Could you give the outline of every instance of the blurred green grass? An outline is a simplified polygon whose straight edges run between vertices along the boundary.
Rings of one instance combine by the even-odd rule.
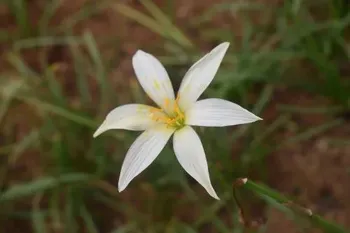
[[[32,24],[30,6],[33,2],[22,0],[8,0],[3,6],[9,10],[15,30],[0,29],[0,40],[3,45],[4,68],[1,67],[0,104],[1,143],[0,148],[0,211],[1,225],[5,226],[9,219],[30,225],[30,232],[203,232],[210,228],[214,232],[244,232],[244,226],[239,221],[240,206],[233,197],[233,182],[240,177],[249,177],[253,173],[257,180],[266,181],[268,173],[266,165],[267,157],[275,151],[292,143],[302,142],[345,123],[350,110],[350,72],[343,72],[343,67],[349,64],[349,44],[348,40],[350,17],[348,1],[287,1],[275,7],[253,2],[227,1],[212,3],[182,24],[175,23],[174,14],[175,1],[169,0],[160,7],[148,0],[141,0],[132,5],[114,1],[86,1],[77,11],[65,16],[59,23],[51,23],[64,1],[39,1],[43,9],[36,23]],[[210,166],[212,180],[222,200],[218,202],[209,199],[203,191],[188,178],[176,161],[171,150],[167,147],[155,162],[122,193],[118,193],[115,186],[124,155],[136,134],[119,131],[114,131],[105,136],[92,140],[92,134],[107,112],[114,107],[129,102],[147,102],[141,89],[134,81],[134,77],[125,77],[122,87],[128,91],[116,93],[113,73],[125,56],[121,48],[126,41],[106,35],[95,35],[89,29],[79,34],[74,31],[79,25],[103,14],[106,9],[140,25],[156,36],[158,41],[145,49],[157,55],[165,65],[176,87],[187,68],[204,53],[203,47],[226,41],[231,41],[231,47],[214,81],[204,95],[228,99],[238,103],[264,118],[269,106],[277,104],[278,113],[261,123],[238,127],[234,131],[221,129],[199,129]],[[304,108],[298,106],[282,105],[274,98],[280,88],[307,92],[314,96],[325,97],[327,105]],[[307,114],[311,112],[320,112],[328,117],[323,122],[307,127],[297,126],[293,137],[276,143],[280,131],[292,124],[293,114]],[[227,26],[218,27],[210,22],[218,15],[229,16],[238,15],[244,30],[239,34]],[[69,52],[69,59],[50,62],[50,53],[57,51],[51,48],[63,48]],[[12,168],[23,161],[32,160],[32,173],[22,175]],[[270,206],[283,207],[283,201],[260,193]],[[28,51],[36,51],[37,67],[30,64],[31,57],[24,55]],[[104,56],[102,49],[103,45],[116,52],[112,58]],[[337,228],[324,226],[323,221],[316,221],[315,225],[323,228],[325,232],[333,232]],[[255,203],[257,199],[248,195],[242,203]],[[264,232],[265,227],[262,223],[252,232]],[[293,211],[288,214],[294,219],[298,214]],[[231,145],[236,145],[234,159]],[[258,22],[254,21],[251,16],[258,15]],[[18,128],[23,131],[18,138]],[[234,21],[225,23],[234,25]]]

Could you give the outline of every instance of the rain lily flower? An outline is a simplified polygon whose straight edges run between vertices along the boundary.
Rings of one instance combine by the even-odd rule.
[[[146,93],[160,108],[139,104],[127,104],[116,108],[109,113],[102,124],[92,136],[96,137],[109,129],[122,129],[136,131],[144,131],[135,141],[129,149],[123,162],[118,184],[119,192],[123,191],[132,180],[152,163],[160,153],[173,134],[173,148],[178,161],[188,174],[204,187],[213,198],[219,199],[211,183],[205,153],[200,138],[191,126],[205,126],[220,127],[251,123],[261,119],[237,104],[221,99],[213,98],[198,100],[200,96],[209,85],[214,77],[229,46],[228,41],[219,45],[194,64],[185,75],[176,97],[169,77],[165,69],[159,61],[152,55],[140,50],[133,56],[132,63],[138,80]]]

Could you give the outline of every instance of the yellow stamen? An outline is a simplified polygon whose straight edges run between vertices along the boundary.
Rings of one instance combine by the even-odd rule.
[[[165,98],[164,101],[164,107],[167,108],[169,107],[170,103],[170,102],[169,98]]]
[[[150,116],[153,120],[166,124],[168,128],[169,127],[177,128],[178,129],[183,127],[184,125],[185,120],[185,116],[184,114],[179,107],[177,103],[178,97],[177,100],[173,102],[173,110],[171,114],[160,109],[154,108],[150,109]],[[170,103],[171,103],[169,98],[165,98],[164,101],[164,107],[169,110]]]

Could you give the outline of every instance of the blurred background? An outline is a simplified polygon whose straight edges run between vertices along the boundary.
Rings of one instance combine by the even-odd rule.
[[[238,177],[246,177],[258,183],[265,184],[299,204],[337,224],[350,228],[350,26],[350,2],[346,0],[99,0],[2,0],[0,6],[0,232],[23,233],[70,232],[109,233],[132,232],[179,232],[183,233],[206,232],[315,232],[308,222],[269,198],[262,199],[253,192],[233,185]],[[213,200],[178,164],[169,144],[154,163],[133,181],[124,192],[118,194],[117,185],[120,168],[126,152],[138,133],[119,130],[110,131],[95,139],[91,136],[109,111],[119,105],[135,102],[152,104],[135,78],[131,63],[132,56],[137,49],[142,49],[158,57],[167,69],[176,90],[188,68],[199,58],[223,41],[229,41],[231,45],[213,82],[202,97],[214,97],[228,99],[241,105],[265,120],[252,124],[226,128],[197,128],[206,151],[212,182],[222,201]]]

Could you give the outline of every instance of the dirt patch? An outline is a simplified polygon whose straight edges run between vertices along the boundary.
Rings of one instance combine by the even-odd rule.
[[[271,177],[271,185],[280,191],[289,195],[296,197],[298,201],[308,208],[312,209],[314,213],[318,213],[326,218],[342,224],[349,227],[350,215],[350,185],[348,181],[350,175],[348,170],[350,166],[350,161],[349,157],[350,149],[349,145],[340,146],[338,145],[332,145],[332,139],[341,133],[345,132],[349,132],[349,125],[343,125],[344,129],[339,129],[334,132],[323,135],[304,143],[291,145],[277,152],[270,158],[269,163],[270,170],[273,175]]]

